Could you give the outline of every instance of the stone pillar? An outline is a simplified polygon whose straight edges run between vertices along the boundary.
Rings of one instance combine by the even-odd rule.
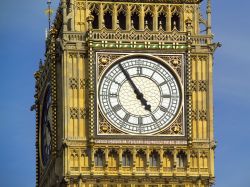
[[[117,22],[118,24],[117,17],[117,5],[113,5],[112,19],[112,28],[114,31],[117,27]]]
[[[100,30],[103,26],[104,20],[103,4],[100,4],[99,9],[99,18],[98,22],[99,28]]]
[[[154,9],[153,18],[153,31],[158,31],[158,23],[159,25],[158,20],[158,9],[155,5]]]
[[[144,30],[145,26],[143,25],[145,25],[144,20],[145,15],[144,10],[144,6],[141,6],[141,8],[139,16],[139,30]]]
[[[129,5],[127,5],[126,18],[126,30],[130,30],[131,28],[131,6]]]

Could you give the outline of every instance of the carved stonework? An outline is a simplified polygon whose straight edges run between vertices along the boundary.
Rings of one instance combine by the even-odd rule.
[[[171,135],[182,135],[184,134],[183,123],[183,113],[181,112],[173,123],[164,130],[165,131],[160,132],[161,136],[162,134]]]
[[[84,89],[88,88],[89,80],[87,79],[80,79],[80,89]]]
[[[103,117],[101,113],[99,115],[99,123],[98,130],[98,134],[126,134],[116,128],[112,125]]]
[[[84,108],[80,108],[79,111],[79,115],[80,119],[84,119],[88,118],[88,109]]]
[[[79,114],[78,110],[79,109],[75,107],[71,107],[70,110],[70,118],[73,119],[78,119]]]
[[[85,108],[70,107],[70,118],[73,119],[86,119],[88,115],[88,110]]]
[[[203,80],[199,80],[201,81],[198,81],[199,89],[199,91],[207,91],[207,81]]]
[[[198,110],[200,111],[196,110],[193,110],[192,113],[192,120],[199,121],[197,120],[202,121],[206,121],[207,119],[207,112],[204,110]]]
[[[158,56],[163,59],[176,71],[180,78],[181,76],[182,78],[182,66],[183,64],[182,55],[166,55],[164,56],[160,55],[162,56]]]
[[[73,89],[78,89],[78,79],[74,78],[70,78],[69,80],[70,88]]]
[[[207,91],[207,81],[205,80],[192,80],[191,83],[191,91],[198,92],[196,91],[205,92]]]
[[[89,83],[88,79],[83,79],[75,78],[71,77],[70,79],[69,77],[69,85],[71,89],[84,89],[88,88],[88,83]]]
[[[99,76],[103,71],[110,63],[123,56],[125,56],[125,54],[113,54],[103,53],[99,53],[97,58],[99,70]]]

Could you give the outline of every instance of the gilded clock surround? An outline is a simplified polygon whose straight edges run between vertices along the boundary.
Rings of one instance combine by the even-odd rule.
[[[37,186],[111,187],[210,187],[214,182],[214,150],[216,146],[213,134],[213,85],[212,81],[213,63],[213,53],[219,45],[214,43],[211,28],[211,1],[207,0],[207,15],[205,19],[200,13],[200,0],[125,0],[109,1],[61,0],[53,26],[48,35],[46,42],[45,61],[40,63],[39,70],[35,73],[36,83],[36,126],[37,174],[36,178]],[[97,109],[96,76],[96,67],[103,68],[109,63],[132,53],[137,54],[146,53],[167,62],[181,78],[183,85],[183,95],[184,107],[173,128],[166,129],[157,137],[138,138],[124,137],[118,130],[106,125],[104,120],[100,127],[103,135],[97,136],[96,127],[99,115]],[[40,154],[39,131],[41,123],[41,111],[44,92],[48,84],[51,84],[53,118],[52,143],[52,154],[47,166],[43,167]],[[118,21],[118,16],[124,12],[126,21],[125,30]],[[107,28],[108,25],[104,21],[108,14],[111,15],[112,28]],[[138,14],[138,25],[130,19],[132,14]],[[203,24],[206,28],[206,32],[201,35],[199,24]],[[183,55],[185,66],[178,59],[179,53]],[[125,158],[130,158],[128,166],[123,163]],[[181,137],[176,136],[176,132],[183,132]],[[166,23],[158,22],[158,19],[166,20]],[[116,133],[116,138],[107,134]],[[152,24],[146,19],[153,20]],[[95,27],[98,22],[98,28]]]
[[[96,61],[98,65],[96,68],[96,76],[97,86],[100,78],[104,71],[114,64],[118,62],[123,60],[136,58],[138,57],[147,59],[151,59],[155,61],[160,62],[169,68],[170,68],[173,74],[181,85],[179,85],[181,92],[183,93],[184,89],[183,83],[185,82],[184,77],[184,68],[185,64],[184,59],[184,54],[158,54],[144,55],[141,53],[128,53],[100,52],[96,52]],[[169,136],[173,137],[174,136],[178,137],[179,136],[185,136],[186,129],[184,116],[183,115],[185,109],[184,102],[184,98],[182,94],[181,95],[181,103],[177,113],[171,123],[165,128],[161,129],[158,133],[154,133],[154,139],[157,136],[165,136],[163,137]],[[112,136],[121,135],[125,135],[129,136],[129,134],[123,132],[117,128],[112,125],[103,115],[98,106],[98,113],[96,135],[114,135]],[[110,136],[106,136],[107,138],[111,138]],[[137,138],[136,136],[131,138]],[[117,138],[123,138],[122,137]],[[117,137],[112,137],[115,138]]]

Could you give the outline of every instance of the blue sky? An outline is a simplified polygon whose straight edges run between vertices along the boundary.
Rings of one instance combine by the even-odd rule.
[[[47,21],[44,11],[46,4],[45,0],[36,1],[28,0],[1,0],[0,15],[0,78],[1,82],[0,93],[0,102],[1,106],[0,113],[1,124],[0,127],[0,159],[1,163],[0,172],[0,176],[1,186],[10,187],[22,186],[27,187],[35,186],[35,113],[28,111],[34,101],[33,97],[34,93],[34,81],[33,74],[37,70],[39,59],[44,57],[44,47],[45,29],[47,25]],[[249,71],[250,67],[249,45],[250,39],[250,27],[249,12],[250,2],[245,0],[240,2],[236,1],[217,1],[213,0],[213,32],[215,35],[215,41],[221,41],[224,46],[216,51],[214,66],[215,136],[218,141],[218,146],[216,150],[216,187],[249,187],[250,169],[250,163],[249,159],[250,151],[249,141],[250,124],[248,116],[250,101],[250,75]],[[52,3],[56,6],[58,1]]]

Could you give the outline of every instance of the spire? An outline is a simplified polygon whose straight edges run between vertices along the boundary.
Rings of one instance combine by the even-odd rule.
[[[49,31],[51,27],[51,17],[53,13],[53,9],[51,9],[51,0],[47,0],[47,6],[48,6],[46,10],[45,9],[45,14],[48,15]]]
[[[211,0],[207,0],[207,8],[206,12],[207,14],[207,34],[210,35],[212,34],[211,29],[211,15],[212,11],[211,10]]]

